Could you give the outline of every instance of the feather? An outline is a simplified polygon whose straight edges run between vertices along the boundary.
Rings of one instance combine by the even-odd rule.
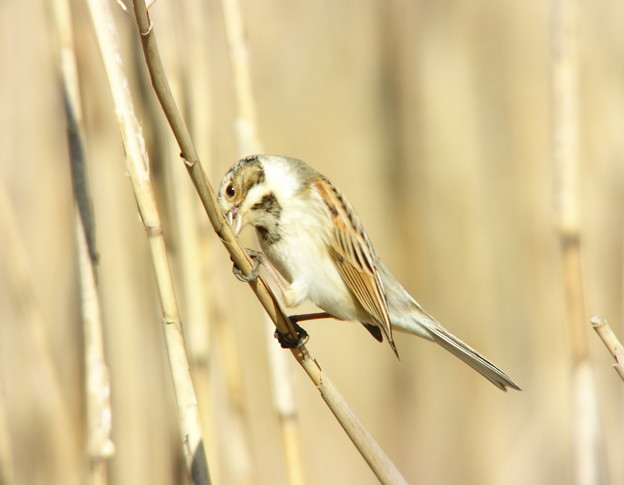
[[[324,203],[327,215],[331,220],[333,229],[328,244],[328,251],[346,285],[369,316],[371,321],[361,322],[365,324],[373,324],[380,328],[387,338],[394,352],[398,355],[392,336],[392,329],[384,290],[381,278],[377,269],[377,256],[373,246],[365,232],[358,216],[350,205],[327,179],[320,177],[313,185]]]
[[[478,352],[440,326],[430,327],[429,330],[432,334],[435,342],[460,359],[482,375],[499,388],[506,392],[507,387],[517,390],[521,390],[519,386],[512,380],[501,370]]]

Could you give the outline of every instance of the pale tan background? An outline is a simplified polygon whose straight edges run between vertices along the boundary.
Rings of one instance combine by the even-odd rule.
[[[424,306],[455,333],[488,356],[521,385],[523,392],[503,393],[441,349],[414,337],[397,336],[401,362],[358,326],[326,321],[308,323],[310,350],[411,484],[570,484],[569,355],[557,237],[554,228],[552,166],[550,160],[549,17],[547,2],[453,1],[243,1],[261,136],[267,151],[302,158],[332,179],[355,205],[386,264]],[[81,343],[71,192],[54,35],[46,1],[0,1],[0,180],[19,230],[20,254],[8,253],[7,234],[0,234],[0,343],[1,385],[17,484],[64,484],[62,463],[83,466],[80,444],[83,434]],[[112,484],[184,484],[171,386],[146,243],[123,163],[123,150],[85,5],[75,0],[77,39],[100,262],[100,285],[113,388],[115,456],[110,466]],[[579,12],[581,193],[588,316],[602,313],[622,336],[622,226],[624,134],[624,11],[618,1],[597,1],[582,5]],[[235,105],[220,2],[211,1],[189,16],[185,2],[160,1],[152,8],[160,44],[173,77],[179,67],[188,83],[208,65],[203,97],[179,100],[210,115],[211,126],[197,143],[214,185],[238,156],[234,132]],[[199,262],[210,285],[211,317],[225,318],[239,344],[244,411],[254,484],[286,484],[279,432],[271,408],[264,333],[258,305],[248,288],[231,277],[229,260],[202,218],[207,250],[215,254]],[[307,479],[312,484],[371,484],[377,481],[293,361]],[[622,383],[610,367],[611,359],[588,325],[586,330],[594,360],[605,435],[605,461],[610,483],[624,483]],[[215,483],[235,483],[242,456],[230,458],[222,354],[217,348],[210,363],[214,392],[205,426],[217,455]],[[136,46],[132,20],[116,8],[118,25],[126,41],[126,66],[134,76],[143,58]],[[58,374],[70,427],[62,429],[49,404],[50,376]],[[148,135],[163,122],[158,112],[144,109],[141,121]],[[154,101],[151,91],[133,86],[136,105]],[[189,43],[188,19],[198,22],[203,36]],[[161,162],[183,172],[179,159],[160,152]],[[202,65],[184,63],[191,49],[199,49]],[[170,143],[168,131],[156,131],[158,141]],[[42,362],[40,348],[49,348],[51,360]],[[175,220],[164,227],[173,240]],[[37,321],[46,331],[37,341]]]

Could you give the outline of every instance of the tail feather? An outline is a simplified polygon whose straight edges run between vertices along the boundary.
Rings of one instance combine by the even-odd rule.
[[[396,280],[383,264],[379,263],[379,269],[384,286],[393,330],[410,333],[434,341],[473,368],[499,388],[505,391],[509,388],[520,390],[520,387],[501,370],[482,355],[446,330],[443,326],[423,309]]]
[[[517,390],[521,390],[519,386],[500,369],[486,358],[459,339],[442,328],[430,327],[428,329],[433,337],[434,341],[470,366],[503,391],[506,391],[508,387]]]

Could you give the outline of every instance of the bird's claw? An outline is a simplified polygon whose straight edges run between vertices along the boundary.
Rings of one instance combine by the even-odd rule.
[[[286,333],[281,333],[277,329],[274,334],[274,335],[280,344],[282,348],[289,349],[299,348],[306,344],[309,339],[308,333],[301,327],[296,323],[296,319],[289,317],[290,321],[297,333],[297,337],[293,338],[290,334]]]
[[[254,281],[258,278],[259,274],[260,265],[264,262],[264,258],[263,254],[257,251],[250,249],[246,248],[245,251],[247,255],[251,258],[253,262],[253,266],[251,272],[248,274],[244,274],[236,264],[237,263],[233,263],[232,271],[234,275],[239,281],[248,283]]]

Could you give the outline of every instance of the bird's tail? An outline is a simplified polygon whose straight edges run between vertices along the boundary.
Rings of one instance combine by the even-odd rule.
[[[475,350],[449,332],[435,319],[424,310],[394,278],[390,272],[380,262],[379,267],[384,285],[393,330],[410,333],[434,341],[473,368],[499,388],[505,391],[509,388],[520,390],[520,387],[495,365]]]
[[[509,388],[520,390],[519,386],[500,369],[485,357],[449,332],[437,321],[421,308],[419,304],[412,300],[411,309],[403,313],[397,318],[392,319],[393,329],[417,335],[432,340],[444,348],[470,366],[499,388],[505,391]]]
[[[504,391],[506,391],[508,387],[513,389],[520,390],[520,387],[499,368],[475,350],[453,335],[440,326],[432,326],[426,328],[431,334],[434,341],[473,368],[495,385]]]

